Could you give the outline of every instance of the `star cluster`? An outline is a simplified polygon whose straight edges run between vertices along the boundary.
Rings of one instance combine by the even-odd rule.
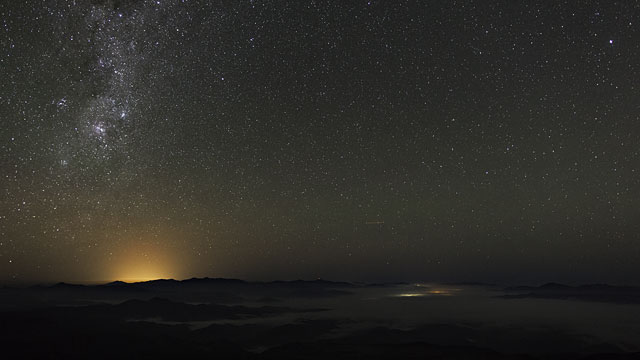
[[[0,272],[6,281],[61,280],[110,280],[115,277],[137,277],[122,268],[169,277],[216,276],[259,278],[333,277],[350,280],[433,279],[508,281],[628,281],[640,256],[640,219],[636,205],[640,201],[638,91],[640,79],[639,5],[634,2],[390,1],[261,1],[213,2],[189,0],[99,1],[59,1],[0,4],[0,159],[3,199],[0,203]]]

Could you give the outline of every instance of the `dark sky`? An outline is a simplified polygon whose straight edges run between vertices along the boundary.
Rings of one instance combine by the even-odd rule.
[[[75,1],[1,1],[0,8],[0,281],[90,281],[202,276],[259,279],[325,278],[351,280],[462,280],[527,282],[558,281],[639,283],[640,238],[640,3],[633,1],[386,1],[380,0],[254,1]]]

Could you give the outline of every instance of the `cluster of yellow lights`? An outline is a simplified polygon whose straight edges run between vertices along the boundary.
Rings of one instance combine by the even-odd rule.
[[[394,296],[401,297],[415,297],[438,296],[452,296],[461,289],[445,288],[430,288],[430,286],[425,284],[415,284],[415,287],[420,288],[426,288],[418,292],[414,292],[402,293]]]
[[[422,293],[402,293],[395,296],[400,297],[420,297],[425,296],[428,294]]]

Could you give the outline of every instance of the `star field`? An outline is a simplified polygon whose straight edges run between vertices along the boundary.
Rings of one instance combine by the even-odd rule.
[[[141,276],[159,277],[328,278],[358,280],[604,281],[634,283],[640,254],[640,170],[639,123],[640,45],[640,5],[633,1],[302,1],[60,1],[0,4],[0,156],[2,199],[0,206],[0,273],[4,281],[99,280]]]

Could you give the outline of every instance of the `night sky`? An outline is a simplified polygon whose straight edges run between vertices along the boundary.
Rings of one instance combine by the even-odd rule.
[[[0,2],[0,282],[136,280],[201,276],[258,279],[322,278],[358,281],[408,280],[536,282],[546,281],[640,283],[640,3],[636,1],[393,1],[389,0],[87,1],[2,1]]]

